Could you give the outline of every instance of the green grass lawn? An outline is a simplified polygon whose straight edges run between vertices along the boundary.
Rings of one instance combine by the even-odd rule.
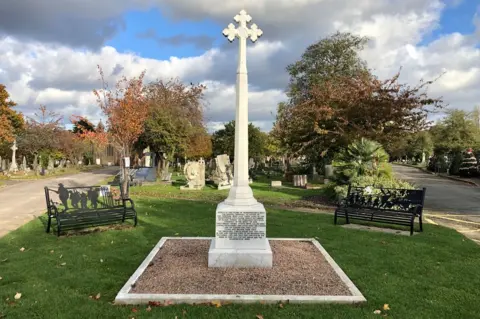
[[[180,185],[184,185],[187,183],[180,177],[174,176],[172,185],[167,185],[159,183],[131,188],[131,194],[134,196],[155,197],[183,199],[189,199],[219,203],[218,202],[223,200],[228,196],[229,190],[217,190],[214,185],[206,185],[203,190],[180,190]],[[302,188],[293,187],[292,183],[283,183],[283,187],[275,188],[270,187],[270,181],[264,178],[262,178],[250,185],[256,199],[268,206],[277,206],[288,205],[296,201],[301,200],[304,196],[308,196],[322,194],[322,190],[316,189],[307,190]]]
[[[424,233],[409,237],[347,229],[333,225],[333,215],[300,213],[270,208],[267,216],[268,223],[267,232],[269,237],[316,237],[367,298],[368,302],[362,305],[285,305],[282,309],[277,305],[226,305],[221,307],[176,305],[167,307],[154,307],[148,312],[146,306],[118,306],[111,304],[117,293],[162,236],[210,236],[214,235],[216,203],[211,202],[134,196],[139,214],[139,227],[62,237],[46,234],[40,218],[0,239],[0,318],[196,318],[256,318],[261,315],[265,318],[380,318],[372,312],[389,303],[388,318],[478,318],[480,313],[479,293],[480,289],[480,247],[453,230],[426,224]],[[266,189],[255,187],[255,194],[270,198]],[[134,193],[151,191],[153,196],[155,186],[136,189]],[[299,196],[294,193],[277,191],[282,198]],[[19,300],[13,299],[17,292],[23,294]],[[88,296],[101,295],[98,301]]]

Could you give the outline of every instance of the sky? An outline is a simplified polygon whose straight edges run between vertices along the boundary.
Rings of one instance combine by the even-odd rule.
[[[0,82],[4,84],[20,110],[27,116],[32,116],[41,104],[62,115],[66,125],[71,115],[87,116],[94,124],[103,118],[92,91],[101,87],[97,66],[101,66],[111,87],[120,76],[133,77],[146,70],[146,81],[177,78],[187,83],[201,83],[206,85],[206,120],[210,131],[218,129],[235,117],[235,88],[238,42],[230,43],[221,33],[241,9],[245,9],[265,34],[255,43],[249,42],[247,52],[249,79],[249,120],[265,131],[271,130],[278,103],[287,99],[285,93],[289,79],[285,68],[299,59],[307,46],[339,30],[369,37],[370,41],[361,56],[380,78],[392,77],[401,68],[400,81],[414,86],[423,79],[430,80],[442,75],[429,89],[431,97],[442,97],[449,107],[469,111],[480,104],[480,0],[194,0],[3,0],[0,12]]]

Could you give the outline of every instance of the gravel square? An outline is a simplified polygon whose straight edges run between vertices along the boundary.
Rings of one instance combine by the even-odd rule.
[[[208,254],[211,238],[163,238],[128,281],[116,297],[116,304],[138,304],[156,301],[172,303],[201,303],[215,300],[233,302],[276,302],[280,301],[297,302],[332,302],[353,303],[366,301],[363,296],[318,242],[313,239],[269,239],[273,254],[273,268],[208,268]]]

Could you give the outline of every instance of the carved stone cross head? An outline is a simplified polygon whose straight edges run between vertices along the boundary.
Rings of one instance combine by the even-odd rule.
[[[12,145],[11,150],[15,152],[18,148],[17,147],[17,143],[15,138],[13,146]]]
[[[258,38],[262,36],[263,32],[256,24],[252,24],[249,29],[247,24],[253,19],[245,10],[241,10],[239,14],[234,17],[234,21],[239,24],[237,29],[233,23],[230,23],[223,31],[224,36],[226,36],[230,42],[233,42],[236,37],[243,39],[247,39],[250,38],[252,42],[255,42]]]

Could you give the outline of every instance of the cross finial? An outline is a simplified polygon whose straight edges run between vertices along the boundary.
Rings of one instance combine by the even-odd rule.
[[[241,10],[239,14],[234,17],[234,21],[240,25],[236,29],[235,26],[232,22],[223,31],[224,36],[226,36],[230,42],[233,42],[236,37],[245,39],[250,38],[253,43],[263,34],[263,31],[259,29],[256,24],[252,24],[251,28],[248,28],[248,23],[251,22],[252,18],[245,10]]]

